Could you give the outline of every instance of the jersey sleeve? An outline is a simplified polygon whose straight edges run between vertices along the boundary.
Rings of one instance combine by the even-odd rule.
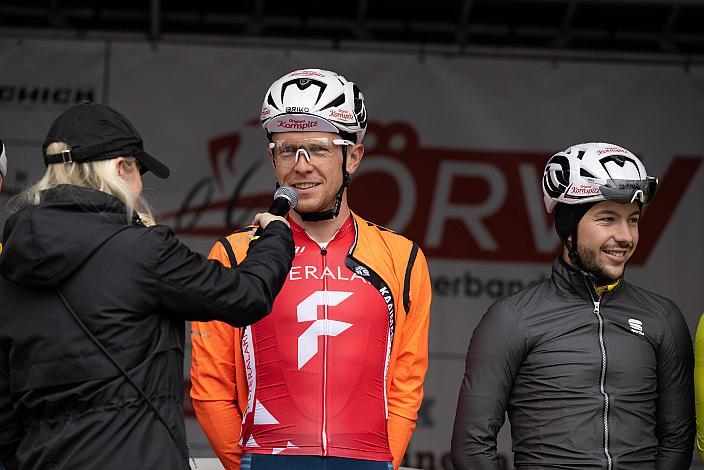
[[[497,301],[489,309],[473,332],[466,358],[466,368],[459,395],[451,443],[451,458],[456,470],[500,470],[497,448],[497,436],[503,424],[513,382],[520,368],[527,349],[526,333],[514,308],[505,302]]]
[[[658,441],[658,450],[656,456],[656,470],[689,468],[692,457],[692,448],[695,435],[694,411],[694,361],[691,337],[685,321],[678,307],[669,301],[670,305],[665,315],[662,336],[662,341],[658,349],[657,374],[656,434]]]
[[[227,470],[238,470],[242,451],[239,443],[242,416],[237,399],[236,364],[237,330],[228,324],[217,321],[210,322],[192,322],[191,327],[192,355],[191,376],[192,386],[190,395],[197,418],[211,446],[222,463]],[[217,260],[227,267],[231,265],[222,243],[217,243],[210,252],[209,258]]]
[[[407,312],[398,350],[396,362],[388,394],[388,417],[387,428],[390,450],[393,456],[394,469],[399,467],[416,424],[416,420],[423,396],[423,384],[428,365],[428,338],[431,298],[431,286],[427,263],[423,253],[419,250],[411,273],[409,310]]]
[[[704,313],[700,318],[696,333],[695,346],[695,369],[694,378],[697,434],[696,437],[696,447],[701,460],[704,461]]]

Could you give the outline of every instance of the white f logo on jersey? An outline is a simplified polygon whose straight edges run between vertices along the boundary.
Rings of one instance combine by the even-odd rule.
[[[337,336],[352,326],[353,324],[334,320],[324,319],[317,319],[317,310],[318,306],[337,306],[353,294],[350,292],[326,291],[316,291],[300,303],[297,308],[297,316],[298,322],[313,321],[309,328],[298,338],[298,369],[300,370],[318,351],[318,336]]]

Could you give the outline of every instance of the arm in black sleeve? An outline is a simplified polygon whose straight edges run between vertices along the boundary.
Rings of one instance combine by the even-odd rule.
[[[0,461],[8,470],[12,470],[16,468],[15,452],[23,436],[23,431],[14,414],[14,409],[11,402],[9,379],[8,360],[6,352],[0,349]]]
[[[671,302],[664,319],[662,341],[658,350],[657,375],[658,386],[656,435],[658,440],[658,451],[656,457],[656,470],[683,470],[689,468],[692,458],[692,451],[696,429],[694,418],[695,414],[693,388],[694,363],[692,342],[688,328],[678,307]]]
[[[470,343],[466,359],[466,369],[460,390],[451,444],[451,458],[456,470],[500,470],[497,449],[497,436],[503,424],[512,386],[526,352],[526,340],[520,319],[511,306],[499,300],[491,306],[474,331]]]
[[[255,322],[270,312],[275,298],[282,287],[290,269],[294,254],[294,245],[291,231],[283,222],[275,221],[270,223],[259,238],[251,243],[246,259],[234,269],[225,268],[219,262],[208,259],[191,251],[170,232],[162,228],[154,234],[161,238],[157,243],[155,268],[152,276],[156,281],[161,305],[185,319],[200,321],[219,320],[235,326],[244,326]]]

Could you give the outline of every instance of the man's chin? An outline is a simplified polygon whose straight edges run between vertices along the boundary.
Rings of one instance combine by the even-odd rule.
[[[622,277],[625,267],[625,265],[621,267],[609,266],[602,263],[589,262],[588,259],[584,267],[592,276],[596,278],[595,281],[600,285],[607,285],[612,284]]]
[[[607,285],[612,284],[618,280],[622,277],[625,269],[625,265],[622,269],[604,269],[602,266],[592,272],[599,278],[603,285]]]
[[[323,212],[330,210],[334,207],[334,199],[331,203],[325,204],[314,204],[316,203],[309,204],[305,201],[300,201],[299,199],[299,203],[295,210],[301,214],[310,214],[314,213]]]

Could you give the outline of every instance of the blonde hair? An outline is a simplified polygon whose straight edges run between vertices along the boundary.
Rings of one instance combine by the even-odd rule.
[[[119,176],[113,159],[95,161],[52,164],[48,165],[44,176],[34,184],[11,199],[8,204],[8,208],[14,212],[28,205],[40,205],[43,191],[65,184],[95,189],[111,195],[121,201],[127,208],[127,216],[128,224],[132,224],[132,213],[136,212],[144,224],[148,226],[154,225],[155,221],[151,208],[141,195],[135,193],[126,181]],[[46,155],[56,155],[66,150],[70,150],[69,146],[62,142],[53,142],[47,147]],[[136,166],[138,161],[133,157],[125,157],[125,166]]]

